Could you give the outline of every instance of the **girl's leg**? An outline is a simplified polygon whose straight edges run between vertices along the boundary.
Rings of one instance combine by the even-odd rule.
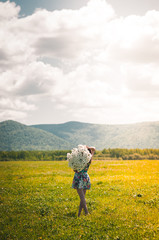
[[[80,200],[80,204],[79,209],[78,216],[80,216],[82,209],[83,207],[86,215],[88,214],[88,210],[86,204],[85,196],[86,190],[81,189],[77,189],[78,195],[79,193]]]
[[[82,202],[80,199],[80,203],[78,215],[79,217],[80,215],[83,207]],[[86,189],[83,189],[84,197],[86,193]]]
[[[84,195],[86,194],[86,189],[83,189]]]

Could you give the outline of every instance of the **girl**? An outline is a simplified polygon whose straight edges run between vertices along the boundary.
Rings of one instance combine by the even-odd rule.
[[[89,190],[91,185],[89,176],[87,172],[91,163],[92,159],[92,158],[85,168],[81,171],[80,172],[76,171],[75,172],[72,185],[72,188],[77,189],[77,192],[80,198],[80,202],[78,216],[79,217],[81,213],[82,209],[83,208],[85,212],[85,215],[87,215],[89,214],[88,211],[86,204],[85,196],[87,188]],[[92,157],[93,157],[95,150],[95,148],[93,147],[89,147],[87,146],[88,151],[92,154]]]

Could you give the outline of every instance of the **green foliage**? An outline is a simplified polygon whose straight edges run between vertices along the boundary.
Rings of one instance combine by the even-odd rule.
[[[125,160],[139,160],[148,159],[152,160],[155,159],[159,159],[159,149],[119,149],[121,148],[112,149],[108,148],[110,149],[104,149],[101,151],[102,155],[99,154],[95,156],[97,159],[99,155],[101,158],[103,154],[103,159],[120,159],[118,158]]]
[[[66,160],[67,158],[67,153],[71,151],[67,150],[56,150],[54,151],[7,151],[9,152],[4,151],[0,151],[0,161],[18,161],[20,160],[29,161],[27,160],[32,161],[57,161]]]
[[[0,239],[6,240],[9,239],[19,239],[24,240],[28,239],[37,240],[76,240],[80,239],[99,240],[138,240],[136,239],[158,240],[159,232],[158,224],[159,208],[159,181],[158,177],[159,167],[158,161],[93,161],[89,169],[89,173],[92,185],[90,190],[86,192],[86,201],[90,215],[86,216],[82,213],[80,218],[77,217],[79,201],[78,193],[74,189],[70,189],[74,173],[68,166],[66,161],[50,162],[43,161],[4,162],[0,162],[0,174],[1,178],[0,197]]]
[[[72,151],[70,150],[56,150],[52,151],[0,151],[0,161],[16,161],[20,160],[31,161],[57,161],[66,160],[67,158],[67,153]],[[142,159],[158,160],[159,158],[159,149],[103,149],[102,151],[96,150],[95,154],[93,158],[96,160],[108,160],[112,159],[129,160],[144,160]]]

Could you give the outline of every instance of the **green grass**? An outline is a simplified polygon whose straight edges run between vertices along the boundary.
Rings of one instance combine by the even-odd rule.
[[[29,162],[0,162],[0,176],[1,180],[0,189],[0,239],[7,240],[11,239],[16,240],[36,240],[40,239],[73,240],[83,239],[88,240],[108,240],[144,240],[159,239],[159,161],[142,160],[144,161],[93,161],[88,172],[90,176],[92,185],[91,190],[87,191],[86,196],[86,200],[90,215],[86,216],[83,213],[79,219],[77,216],[79,200],[76,190],[72,189],[71,186],[74,173],[68,166],[67,161],[53,162]]]

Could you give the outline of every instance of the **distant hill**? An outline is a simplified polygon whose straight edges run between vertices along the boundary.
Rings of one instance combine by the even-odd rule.
[[[113,148],[159,148],[159,122],[150,122],[133,124],[119,125],[113,125],[95,124],[76,122],[69,122],[61,124],[46,124],[27,126],[23,124],[11,120],[0,122],[0,150],[8,150],[6,151],[15,150],[47,150],[70,149],[80,144],[94,145],[96,149]]]
[[[76,122],[69,122],[62,124],[49,124],[35,125],[31,127],[33,127],[41,129],[54,134],[59,137],[68,141],[71,147],[78,145],[79,143],[83,144],[92,145],[98,149],[109,148],[159,148],[159,122],[150,122],[133,124],[119,125],[113,125],[95,124]]]
[[[15,151],[22,150],[42,150],[63,149],[68,149],[69,145],[66,141],[51,133],[38,129],[10,120],[9,121],[5,121],[0,123],[0,151],[4,150],[8,151],[15,150]]]

